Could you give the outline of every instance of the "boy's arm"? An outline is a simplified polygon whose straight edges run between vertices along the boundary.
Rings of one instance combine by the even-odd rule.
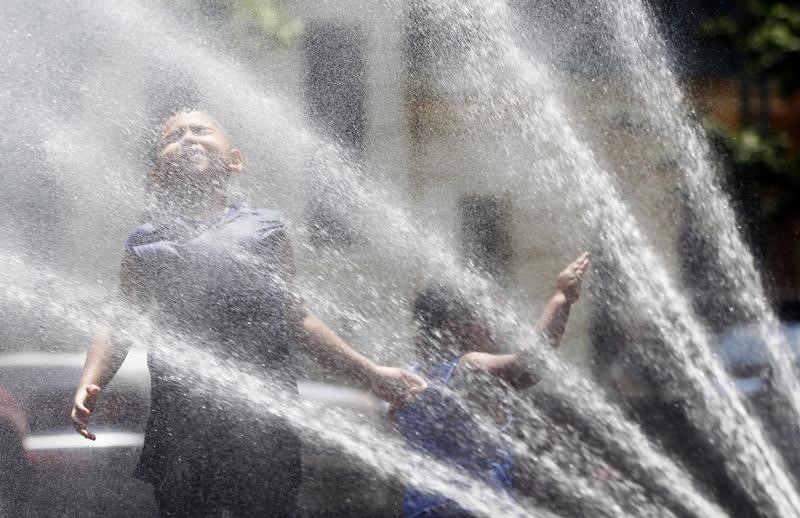
[[[351,347],[323,322],[314,315],[307,313],[302,322],[304,337],[300,342],[316,361],[326,368],[343,374],[367,388],[379,398],[391,402],[400,402],[426,389],[426,383],[421,377],[400,368],[383,366],[377,364]]]
[[[285,233],[281,233],[279,247],[282,254],[281,269],[284,284],[289,296],[289,312],[298,332],[298,343],[323,367],[345,375],[371,391],[379,398],[392,402],[401,402],[425,389],[428,385],[421,377],[400,368],[380,366],[354,349],[317,317],[304,309],[294,287],[294,258],[291,243]]]
[[[128,353],[128,344],[126,340],[113,341],[112,336],[112,329],[105,325],[95,336],[90,344],[81,377],[79,381],[70,415],[74,427],[81,435],[88,439],[95,440],[96,436],[88,430],[88,424],[97,399],[102,389],[113,377],[123,362]],[[120,270],[120,291],[125,302],[133,302],[140,295],[135,288],[139,274],[134,260],[126,250]]]
[[[553,347],[558,347],[566,326],[572,304],[578,300],[580,293],[582,276],[590,264],[590,253],[585,252],[566,268],[558,277],[556,290],[533,329],[534,333],[533,342],[539,336],[545,337]],[[524,351],[519,351],[512,354],[494,354],[475,352],[466,353],[460,360],[459,366],[483,370],[499,377],[516,388],[525,388],[538,382],[538,376],[531,368],[530,362],[526,361]]]

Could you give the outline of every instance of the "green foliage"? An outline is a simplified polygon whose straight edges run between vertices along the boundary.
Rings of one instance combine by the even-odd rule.
[[[729,177],[726,182],[729,186],[741,212],[745,212],[745,219],[763,229],[788,217],[800,214],[800,159],[791,149],[791,139],[785,134],[774,136],[766,136],[751,128],[746,128],[737,132],[733,132],[719,127],[712,127],[709,131],[710,137],[720,155],[726,160]]]
[[[748,164],[759,164],[766,169],[776,171],[786,170],[790,168],[792,161],[789,154],[791,142],[787,134],[781,134],[775,137],[763,135],[751,128],[747,128],[732,137],[735,143],[732,151],[734,162]]]
[[[288,48],[293,45],[303,29],[300,19],[291,12],[290,6],[286,0],[160,0],[181,17],[187,17],[195,23],[200,25],[209,24],[217,30],[225,33],[229,42],[233,44],[251,58],[257,59],[265,53]]]
[[[776,135],[767,133],[764,127],[757,129],[748,126],[736,132],[715,128],[710,129],[711,140],[728,163],[728,185],[744,219],[754,229],[766,229],[784,219],[800,217],[800,162],[790,137],[785,134]],[[785,95],[796,93],[800,84],[800,7],[781,1],[769,0],[737,0],[731,14],[706,20],[701,27],[705,34],[734,48],[740,57],[741,74],[751,85],[777,85]],[[744,105],[742,119],[747,124]],[[755,231],[763,239],[767,238],[759,231]],[[768,109],[762,100],[761,109]]]
[[[283,47],[290,47],[302,30],[302,25],[299,19],[291,15],[285,7],[279,3],[271,0],[235,0],[233,3],[235,10],[238,15],[246,18],[265,35],[272,37]]]
[[[728,15],[706,20],[703,24],[703,31],[708,36],[722,41],[736,49],[743,58],[744,70],[752,78],[770,78],[776,80],[787,94],[793,92],[800,83],[800,7],[786,3],[767,0],[740,0],[736,3],[738,8],[735,15]]]

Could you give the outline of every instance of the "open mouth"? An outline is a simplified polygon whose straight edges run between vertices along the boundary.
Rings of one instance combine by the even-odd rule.
[[[185,148],[179,153],[178,158],[181,159],[186,159],[190,160],[198,158],[207,158],[207,153],[201,148]]]
[[[208,153],[201,148],[183,148],[177,152],[172,161],[176,166],[188,166],[199,165],[204,162],[210,162],[210,157]]]

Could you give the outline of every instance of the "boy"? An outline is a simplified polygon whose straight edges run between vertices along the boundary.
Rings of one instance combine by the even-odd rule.
[[[150,182],[159,207],[151,221],[136,228],[127,240],[120,275],[120,289],[127,302],[143,308],[157,302],[156,320],[163,332],[192,337],[194,347],[206,347],[259,369],[277,389],[296,394],[296,380],[290,357],[295,342],[329,368],[340,371],[370,389],[378,397],[397,402],[425,388],[422,378],[397,368],[379,366],[351,348],[316,317],[302,309],[292,290],[294,264],[286,225],[278,212],[229,206],[226,192],[230,176],[243,170],[243,153],[230,145],[223,129],[210,115],[200,111],[177,111],[165,121]],[[287,425],[276,419],[265,422],[221,410],[222,397],[199,395],[171,375],[171,366],[157,348],[147,355],[151,376],[151,410],[137,476],[151,483],[162,516],[206,516],[226,509],[235,516],[294,516],[300,479],[300,442]],[[92,340],[70,415],[77,432],[94,441],[87,425],[98,395],[118,369],[128,351],[125,345],[113,340],[111,329],[103,330]]]
[[[506,443],[512,416],[501,395],[505,387],[524,389],[536,383],[537,375],[521,353],[500,354],[485,325],[466,301],[453,290],[442,286],[431,286],[420,292],[415,302],[414,310],[417,327],[418,372],[432,383],[429,388],[395,414],[401,433],[410,445],[465,470],[473,476],[498,490],[511,490],[513,459],[510,448]],[[564,331],[571,305],[579,299],[582,276],[590,264],[589,252],[581,255],[559,275],[556,290],[534,328],[534,332],[557,346]],[[405,494],[403,508],[405,518],[470,516],[457,503],[440,495],[427,493],[419,488],[408,487]],[[481,415],[490,425],[480,426]],[[456,400],[454,394],[465,396]]]

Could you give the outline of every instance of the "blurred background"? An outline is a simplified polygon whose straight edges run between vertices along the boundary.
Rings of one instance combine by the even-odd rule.
[[[536,166],[534,153],[502,143],[502,129],[463,121],[459,112],[469,111],[470,93],[432,77],[434,35],[422,3],[387,3],[368,9],[356,2],[224,1],[143,3],[171,20],[157,29],[205,46],[248,72],[249,78],[302,112],[303,120],[346,150],[376,182],[387,181],[399,202],[432,219],[465,261],[489,272],[531,304],[546,296],[551,280],[573,251],[584,245],[559,238],[552,197],[515,194],[508,184],[495,179],[503,168]],[[153,122],[176,105],[220,106],[207,98],[228,94],[198,83],[205,57],[176,66],[159,56],[159,42],[138,47],[126,58],[124,44],[102,43],[114,29],[97,24],[85,35],[73,32],[92,18],[88,8],[77,6],[65,15],[43,7],[6,20],[13,43],[1,104],[8,130],[0,142],[8,166],[2,182],[3,237],[44,262],[106,286],[113,286],[123,240],[136,222],[144,200],[142,171],[147,169]],[[720,180],[737,208],[739,226],[755,254],[771,297],[779,307],[789,308],[800,290],[800,257],[797,206],[800,129],[798,82],[798,8],[784,2],[653,2],[649,4],[683,86],[718,153]],[[649,141],[635,103],[628,103],[612,75],[599,72],[608,60],[600,54],[594,71],[581,56],[589,49],[602,47],[603,35],[589,22],[559,34],[557,57],[584,85],[592,104],[581,108],[605,134],[596,138],[611,164],[618,153],[620,187],[633,204],[655,203],[660,210],[641,219],[660,219],[654,238],[666,250],[680,251],[683,229],[691,226],[674,194],[676,183],[657,171],[669,171],[671,158]],[[329,205],[328,197],[297,194],[314,183],[290,180],[313,177],[313,157],[297,148],[283,151],[273,144],[277,136],[234,130],[246,121],[225,120],[247,154],[249,167],[241,191],[245,202],[283,207],[317,254],[327,247],[372,264],[375,255]],[[552,38],[540,25],[566,19],[558,2],[512,0],[511,5],[530,21],[533,37]],[[568,354],[587,367],[597,350],[587,340],[588,322],[569,341]],[[3,349],[53,349],[60,333],[33,342],[9,334],[2,342]],[[365,266],[361,272],[331,271],[337,287],[382,268]],[[413,276],[395,283],[408,298],[420,280]],[[103,166],[77,157],[103,153]],[[644,159],[622,152],[631,146],[643,151]],[[388,327],[403,327],[407,312]],[[692,263],[675,264],[690,276]],[[576,320],[589,321],[586,310]]]
[[[308,289],[308,305],[349,341],[382,362],[412,364],[412,326],[409,303],[426,276],[414,259],[385,253],[336,209],[336,196],[314,179],[320,172],[309,136],[291,129],[295,119],[336,145],[375,184],[386,186],[387,198],[433,225],[460,260],[494,278],[534,320],[563,265],[582,249],[597,246],[586,229],[573,235],[563,225],[562,200],[545,190],[533,194],[503,180],[502,170],[536,168],[537,150],[505,141],[501,123],[468,116],[478,95],[467,85],[441,80],[443,63],[435,56],[437,29],[430,21],[428,3],[294,0],[151,0],[96,16],[89,4],[67,8],[13,1],[3,22],[7,69],[0,83],[0,155],[5,163],[0,181],[0,249],[25,258],[28,264],[74,280],[71,289],[92,305],[99,301],[87,286],[113,291],[123,244],[146,203],[144,179],[158,121],[178,106],[211,108],[245,152],[247,173],[236,187],[237,199],[251,205],[281,207],[298,233],[298,271]],[[737,211],[739,228],[753,251],[773,305],[788,326],[800,317],[800,7],[787,2],[752,0],[706,1],[650,0],[649,5],[684,90],[716,153],[720,181]],[[702,274],[704,245],[693,232],[692,212],[685,210],[672,156],[646,128],[645,117],[615,78],[602,31],[588,20],[581,2],[510,0],[533,41],[547,41],[547,54],[572,82],[568,95],[587,129],[584,136],[599,152],[676,277],[692,292],[697,311],[720,338],[721,353],[743,380],[762,368],[755,353],[742,346],[741,322],[727,318],[704,295],[714,288]],[[596,378],[636,414],[656,437],[702,465],[704,457],[668,396],[647,385],[647,368],[626,357],[625,342],[647,340],[646,334],[614,319],[604,275],[614,271],[600,252],[587,301],[576,307],[564,343],[564,357]],[[26,424],[17,412],[7,411],[11,436],[59,436],[61,409],[70,399],[90,333],[64,325],[9,296],[2,303],[0,366],[16,373],[0,380],[22,379],[51,380],[51,385],[21,380],[7,392],[25,387]],[[369,484],[370,473],[356,466],[349,475],[365,494],[336,500],[341,516],[363,511],[370,501],[374,514],[397,513],[398,486]],[[135,433],[146,413],[147,386],[134,365],[129,378],[121,376],[120,391],[133,394],[108,405],[107,423]],[[379,422],[383,408],[359,392],[337,392],[342,382],[308,367],[307,397],[355,408]],[[36,469],[54,473],[63,482],[78,448],[29,439],[20,446]],[[313,451],[307,493],[339,483],[343,474],[330,466],[336,452]],[[104,466],[135,461],[137,437],[119,436],[127,453],[101,460]],[[93,509],[96,515],[139,514],[117,498],[115,507]],[[5,283],[5,289],[45,290],[46,276],[36,285]],[[325,514],[325,504],[308,497],[307,514]],[[735,501],[722,481],[715,490]],[[698,475],[714,487],[715,472]],[[129,480],[128,491],[147,491]]]

